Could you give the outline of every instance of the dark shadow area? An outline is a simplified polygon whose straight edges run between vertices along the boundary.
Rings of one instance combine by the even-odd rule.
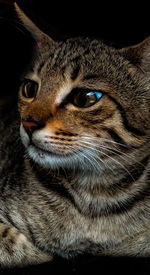
[[[0,69],[1,83],[0,96],[4,99],[9,97],[13,97],[17,95],[17,90],[21,74],[28,64],[32,54],[32,48],[33,50],[32,43],[33,43],[29,35],[20,24],[17,23],[13,7],[8,5],[2,4],[0,2],[0,33],[1,37],[0,44]]]
[[[113,4],[109,1],[95,2],[76,2],[36,0],[18,0],[18,2],[27,13],[41,28],[55,39],[61,40],[67,37],[84,36],[89,36],[104,40],[106,43],[115,47],[122,47],[138,43],[150,35],[149,14],[148,15],[149,7],[147,1],[147,6],[142,6],[140,2],[135,4],[137,5],[132,7],[123,1]],[[18,85],[21,74],[28,64],[31,58],[33,49],[33,41],[23,26],[19,23],[15,14],[13,6],[0,0],[0,82],[1,86],[0,91],[0,102],[7,102],[12,101],[16,102]],[[150,274],[150,259],[126,258],[114,258],[102,257],[84,256],[68,261],[57,258],[54,262],[37,266],[29,267],[23,269],[1,270],[0,274],[16,274],[20,275],[31,274],[108,274]]]
[[[26,0],[19,0],[17,1],[22,8],[34,21],[41,29],[49,34],[53,39],[60,40],[67,38],[65,37],[88,36],[93,38],[102,39],[107,44],[117,47],[122,47],[138,43],[150,35],[149,20],[148,10],[146,6],[136,4],[136,7],[133,8],[124,3],[122,4],[112,4],[108,1],[103,1],[100,3],[96,1],[83,3],[77,1],[69,4],[67,1],[58,1]],[[18,87],[18,81],[23,71],[26,67],[32,55],[32,41],[29,35],[20,22],[19,22],[12,4],[14,2],[10,0],[0,0],[0,33],[1,37],[0,41],[0,67],[1,85],[0,96],[15,95]]]
[[[54,35],[53,31],[57,32],[61,35],[74,36],[89,36],[104,40],[117,46],[123,46],[137,43],[142,40],[146,37],[150,35],[149,22],[149,15],[148,6],[140,3],[136,3],[136,5],[132,5],[126,1],[122,2],[112,2],[107,0],[103,1],[78,1],[71,2],[54,0],[56,1],[46,1],[42,2],[41,0],[18,0],[18,2],[29,15],[44,28],[48,31],[50,35]]]
[[[67,275],[71,274],[76,275],[82,274],[84,275],[89,274],[93,275],[98,274],[104,275],[109,274],[119,275],[136,274],[146,275],[150,274],[150,260],[145,258],[144,259],[138,258],[140,259],[130,258],[123,258],[125,257],[120,258],[102,257],[85,256],[83,257],[79,257],[73,260],[69,260],[69,261],[61,259],[55,259],[52,263],[48,263],[36,266],[28,267],[24,268],[1,270],[0,274],[23,275],[45,274],[45,275],[50,274],[54,274]]]

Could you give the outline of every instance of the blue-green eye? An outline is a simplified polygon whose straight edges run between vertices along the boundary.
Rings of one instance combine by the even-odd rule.
[[[75,90],[73,94],[72,103],[76,106],[82,108],[86,108],[91,106],[98,102],[102,96],[103,95],[102,92],[93,90],[93,91],[82,89],[75,89]]]

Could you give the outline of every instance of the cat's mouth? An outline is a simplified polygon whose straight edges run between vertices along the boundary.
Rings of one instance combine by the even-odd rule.
[[[66,167],[69,169],[70,169],[75,166],[75,162],[77,166],[78,164],[78,157],[76,154],[69,152],[59,152],[57,149],[56,151],[48,150],[35,144],[32,142],[31,144],[26,147],[29,157],[34,160],[35,163],[37,163],[43,167],[53,169],[57,169],[60,167]]]
[[[80,157],[78,157],[78,153],[73,148],[67,147],[64,143],[60,146],[61,145],[57,146],[48,142],[44,140],[43,142],[39,141],[39,139],[43,141],[43,138],[38,136],[38,138],[38,140],[36,136],[33,136],[31,140],[25,131],[22,125],[21,125],[20,129],[20,133],[22,141],[26,149],[27,153],[28,156],[36,163],[37,163],[43,167],[52,169],[50,168],[58,169],[58,167],[67,167],[71,168],[75,166],[75,162],[77,167],[80,159]]]
[[[32,143],[30,143],[29,147],[30,145],[30,149],[31,148],[37,149],[36,150],[40,157],[44,157],[46,153],[47,154],[53,156],[57,156],[57,154],[51,151],[49,151],[45,149],[41,148],[38,146]]]
[[[45,158],[46,156],[53,157],[67,157],[71,156],[71,153],[61,152],[56,152],[56,149],[55,152],[51,150],[47,150],[47,149],[42,147],[42,146],[36,144],[31,141],[29,145],[30,149],[34,150],[35,151],[36,149],[36,153],[40,156],[38,157]]]

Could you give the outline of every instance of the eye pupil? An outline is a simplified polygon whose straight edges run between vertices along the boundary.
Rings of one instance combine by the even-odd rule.
[[[98,102],[102,96],[102,92],[98,91],[95,91],[83,90],[82,89],[78,91],[74,91],[73,104],[78,107],[82,108],[86,108],[91,106]]]
[[[24,97],[29,98],[33,98],[35,97],[38,90],[38,83],[37,83],[33,81],[29,80],[30,81],[27,81],[24,83],[22,93]]]
[[[87,95],[85,93],[81,93],[81,92],[77,94],[74,99],[74,103],[79,106],[84,106],[86,103],[87,99]]]

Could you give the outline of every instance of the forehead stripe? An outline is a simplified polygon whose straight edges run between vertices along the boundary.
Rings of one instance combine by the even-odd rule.
[[[38,68],[37,71],[39,73],[40,73],[42,69],[45,64],[45,62],[43,60],[41,64],[40,63]]]
[[[78,64],[73,70],[71,74],[71,80],[74,80],[72,81],[76,80],[79,74],[80,70],[80,66]]]

